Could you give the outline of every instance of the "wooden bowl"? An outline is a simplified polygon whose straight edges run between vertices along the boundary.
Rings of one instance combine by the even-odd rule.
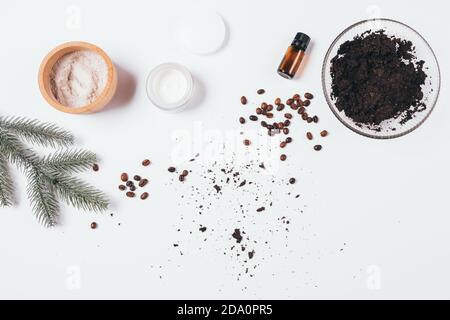
[[[77,114],[84,114],[98,111],[105,107],[110,101],[114,95],[117,87],[117,73],[113,63],[107,54],[100,48],[92,44],[85,42],[68,42],[58,46],[48,53],[41,63],[38,77],[39,87],[42,95],[49,104],[58,110],[66,113]],[[89,50],[97,53],[105,60],[108,70],[108,76],[104,90],[93,102],[87,105],[79,107],[67,107],[58,102],[52,93],[50,81],[50,74],[55,63],[64,55],[79,50]]]

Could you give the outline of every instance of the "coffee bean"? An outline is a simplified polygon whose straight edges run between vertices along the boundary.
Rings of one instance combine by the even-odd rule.
[[[280,144],[280,148],[285,148],[287,144],[285,141],[282,141]]]
[[[326,137],[328,134],[327,130],[324,130],[320,132],[321,137]]]
[[[269,111],[269,112],[273,110],[273,105],[269,104],[267,107],[267,111]]]
[[[240,100],[242,105],[246,105],[247,103],[247,98],[244,96],[242,96]]]
[[[92,222],[90,225],[91,229],[96,229],[98,225],[97,224],[96,222]]]
[[[313,118],[309,117],[307,119],[307,123],[309,123],[313,122]]]
[[[239,120],[240,123],[243,124],[246,122],[246,121],[244,117],[240,117]]]
[[[290,143],[294,140],[290,137],[287,137],[286,140],[287,143]]]
[[[258,119],[258,117],[254,115],[252,115],[248,118],[252,121],[257,121]]]
[[[272,119],[274,115],[272,114],[274,113],[267,113],[266,117],[270,119],[271,117]]]
[[[314,98],[313,94],[309,93],[305,93],[304,97],[309,100],[312,100]]]
[[[296,181],[296,179],[292,177],[292,178],[289,179],[289,183],[292,184],[294,184]]]
[[[145,192],[141,194],[140,199],[144,200],[148,198],[149,195],[148,192]]]
[[[285,113],[284,116],[286,119],[292,119],[292,114],[290,113]]]
[[[320,145],[315,145],[314,148],[315,151],[320,151],[322,148],[322,146]]]
[[[308,140],[313,140],[313,134],[311,132],[307,132],[306,136]]]
[[[135,184],[131,181],[127,181],[126,184],[127,187],[129,187]]]
[[[268,105],[266,104],[268,103],[263,102],[261,105],[261,109],[263,110],[267,110]]]
[[[182,175],[186,177],[186,175],[187,177],[189,173],[188,170],[183,170],[181,174]]]
[[[289,134],[289,129],[288,128],[284,128],[283,131],[283,132],[285,135]]]
[[[246,139],[243,141],[244,145],[249,146],[251,142],[249,141],[251,140]]]
[[[124,185],[119,185],[118,189],[119,187],[119,190],[123,191],[126,190],[126,186]]]
[[[99,171],[99,167],[98,164],[93,164],[92,168],[94,172],[95,170],[95,172]]]
[[[304,102],[303,100],[303,105],[304,107],[308,107],[311,103],[311,101],[309,100],[305,100]]]
[[[302,115],[303,114],[304,114],[306,110],[303,106],[298,109],[298,114]]]
[[[185,176],[181,175],[179,175],[179,181],[181,182],[185,181]]]
[[[293,104],[294,100],[292,99],[288,99],[286,102],[287,105],[290,106]]]
[[[265,207],[261,207],[256,210],[257,212],[261,212],[265,210]]]
[[[130,185],[129,187],[130,191],[135,191],[136,189],[135,185]]]
[[[128,174],[126,173],[122,173],[121,175],[121,179],[123,182],[127,182],[129,177],[128,178]]]
[[[294,103],[290,106],[292,110],[296,110],[300,107],[295,103]]]
[[[308,118],[308,114],[307,113],[303,113],[302,115],[302,119],[306,121]]]
[[[260,115],[262,113],[262,109],[260,108],[256,108],[255,113],[256,111],[256,114]]]
[[[285,126],[283,122],[279,122],[278,125],[278,129],[283,129],[284,127]]]
[[[170,167],[169,166],[168,171],[172,173],[176,171],[176,168],[174,167]]]
[[[289,119],[286,119],[284,122],[284,126],[286,127],[290,126],[291,122]]]
[[[275,105],[280,105],[281,103],[281,99],[280,98],[276,98],[274,102]]]
[[[142,178],[138,175],[135,175],[134,178],[135,181],[140,181],[141,179]]]
[[[274,129],[274,126],[270,124],[269,124],[265,127],[268,127],[266,128],[270,130]]]
[[[283,104],[279,104],[276,109],[278,111],[282,111],[285,107],[285,105]]]
[[[313,121],[314,123],[318,123],[319,119],[318,116],[313,116]]]
[[[294,94],[293,99],[297,101],[300,99],[300,95],[298,94]]]
[[[303,102],[300,98],[297,102],[297,103],[299,107],[303,107]]]
[[[261,126],[263,127],[267,127],[267,122],[265,121],[261,121]]]
[[[261,95],[265,93],[265,90],[263,89],[258,89],[257,92],[257,94]]]
[[[135,193],[130,191],[126,193],[126,196],[130,198],[134,198],[135,197]]]
[[[280,157],[281,162],[282,161],[285,161],[287,158],[288,157],[284,154],[283,153]]]
[[[142,165],[145,166],[149,166],[151,163],[152,162],[148,159],[146,159],[142,161]]]
[[[139,183],[139,187],[141,187],[141,188],[147,185],[149,181],[150,180],[143,178],[145,179],[142,179]]]

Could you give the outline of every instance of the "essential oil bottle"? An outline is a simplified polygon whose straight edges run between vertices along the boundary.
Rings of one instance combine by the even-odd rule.
[[[278,68],[278,74],[285,78],[290,79],[294,77],[298,70],[300,66],[305,55],[305,52],[310,42],[310,37],[304,33],[298,32],[296,35],[292,43],[288,48]]]

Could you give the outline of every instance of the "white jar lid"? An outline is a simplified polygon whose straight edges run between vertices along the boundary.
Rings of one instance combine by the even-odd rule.
[[[174,27],[176,41],[186,50],[192,53],[203,55],[211,54],[219,50],[225,42],[227,31],[225,23],[223,19],[217,12],[203,8],[198,8],[195,10],[188,10],[179,20]]]

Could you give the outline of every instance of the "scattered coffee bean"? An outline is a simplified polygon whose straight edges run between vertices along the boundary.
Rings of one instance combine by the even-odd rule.
[[[185,181],[185,176],[181,175],[179,175],[179,181],[181,182]]]
[[[315,151],[320,151],[322,148],[322,146],[320,145],[315,145],[314,148]]]
[[[265,207],[261,207],[256,210],[257,212],[261,212],[265,210]]]
[[[260,115],[262,113],[262,109],[260,108],[256,108],[255,113],[256,111],[256,114]]]
[[[294,103],[290,106],[292,110],[298,110],[299,106],[296,104]]]
[[[126,173],[122,173],[121,175],[121,179],[123,182],[127,182],[129,177],[128,178],[128,174]]]
[[[130,185],[129,187],[130,191],[133,191],[133,193],[136,189],[135,185]]]
[[[97,164],[93,164],[92,168],[94,172],[95,170],[95,172],[99,171],[99,165]]]
[[[140,199],[144,200],[148,198],[149,194],[148,192],[145,192],[141,194]]]
[[[294,94],[293,99],[297,101],[300,99],[300,95],[298,94]]]
[[[276,98],[274,102],[275,105],[280,105],[281,103],[281,99],[280,98]]]
[[[313,122],[313,118],[312,117],[308,117],[307,119],[307,123],[312,123]]]
[[[183,170],[181,174],[182,175],[186,177],[186,175],[187,177],[189,173],[188,170]]]
[[[287,158],[288,157],[284,154],[283,153],[280,157],[281,162],[282,161],[285,161]]]
[[[135,181],[140,181],[141,179],[142,178],[138,175],[135,175],[134,178]]]
[[[239,120],[240,123],[243,124],[246,122],[246,121],[244,117],[240,117]]]
[[[273,113],[267,113],[266,117],[267,115],[267,118],[273,118],[274,114],[273,116]]]
[[[287,137],[286,140],[287,143],[292,143],[293,139],[291,137]]]
[[[306,100],[304,101],[303,102],[303,106],[306,107],[310,106],[311,102],[310,100]]]
[[[244,145],[249,146],[251,144],[250,140],[246,139],[243,141]]]
[[[142,161],[142,165],[145,166],[149,166],[151,163],[152,162],[148,159],[146,159]]]
[[[144,179],[146,178],[142,179],[139,183],[139,187],[141,187],[141,188],[147,185],[149,181],[147,180],[149,179]]]
[[[306,121],[308,119],[308,115],[306,112],[302,114],[302,119]]]
[[[304,97],[309,100],[312,100],[314,98],[313,94],[309,93],[305,93]]]
[[[266,104],[268,103],[263,102],[261,105],[261,109],[263,110],[267,110],[268,105]]]
[[[127,181],[126,184],[127,187],[129,187],[135,184],[131,181]]]
[[[288,128],[284,128],[283,131],[283,132],[285,135],[289,134],[289,129]]]
[[[252,121],[257,121],[258,119],[259,118],[255,115],[252,115],[248,118]]]
[[[320,132],[321,137],[326,137],[328,135],[328,131],[326,130],[324,130]]]
[[[289,183],[292,184],[294,184],[296,181],[296,179],[292,177],[292,178],[289,179]]]
[[[134,198],[135,197],[135,193],[131,191],[130,191],[126,193],[126,196],[130,198]]]
[[[242,105],[246,105],[247,103],[247,98],[244,96],[242,96],[240,100]]]
[[[98,225],[97,224],[96,222],[92,222],[90,225],[91,229],[96,229]]]
[[[280,148],[285,148],[287,144],[285,141],[282,141],[280,144]]]
[[[284,122],[284,126],[286,127],[290,126],[291,122],[289,119],[286,119]]]
[[[280,129],[280,130],[284,128],[285,126],[284,122],[279,122],[278,125],[278,129]]]
[[[303,106],[298,109],[298,114],[302,115],[303,114],[304,114],[306,110]]]
[[[263,127],[267,127],[267,122],[265,121],[261,121],[261,126]]]
[[[294,100],[292,99],[288,99],[286,102],[287,105],[290,106],[294,103]]]
[[[263,89],[258,89],[257,92],[257,94],[261,95],[265,93],[265,90]]]
[[[123,191],[126,190],[126,186],[124,185],[119,185],[118,189],[119,187],[119,190]]]
[[[308,140],[313,140],[313,134],[311,132],[307,132],[306,136]]]
[[[273,105],[269,104],[267,108],[268,113],[269,112],[273,110]]]
[[[313,121],[314,123],[318,123],[319,121],[319,120],[318,116],[313,116]]]
[[[290,113],[285,113],[284,116],[286,119],[292,119],[292,114]]]
[[[176,168],[174,167],[170,167],[169,166],[168,171],[172,173],[176,171]]]
[[[282,111],[285,107],[285,105],[283,104],[279,104],[276,109],[278,111]]]

